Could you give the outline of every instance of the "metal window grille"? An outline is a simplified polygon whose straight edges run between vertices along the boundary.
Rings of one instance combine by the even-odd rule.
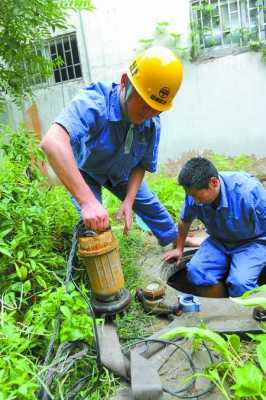
[[[50,56],[52,60],[54,60],[59,57],[62,61],[62,65],[54,69],[54,79],[55,83],[77,79],[82,77],[82,72],[77,43],[76,34],[72,33],[73,34],[65,35],[52,39],[49,44]]]
[[[74,33],[64,35],[55,37],[48,42],[47,46],[41,49],[37,48],[35,50],[36,54],[41,55],[46,58],[50,58],[52,60],[60,59],[60,65],[54,68],[53,76],[47,80],[43,77],[36,75],[32,80],[34,85],[50,84],[50,85],[63,82],[77,79],[82,78],[82,71],[78,48],[76,34]]]
[[[198,42],[201,49],[204,49],[221,46],[226,47],[244,47],[253,41],[265,40],[266,36],[266,0],[191,0],[191,12],[192,30],[194,33],[192,37],[194,41]]]

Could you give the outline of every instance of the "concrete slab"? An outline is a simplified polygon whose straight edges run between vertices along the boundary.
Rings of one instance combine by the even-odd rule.
[[[127,365],[127,360],[123,355],[121,349],[115,325],[111,322],[105,322],[103,326],[97,326],[97,330],[99,339],[99,343],[100,355],[101,361],[104,366],[117,375],[123,378],[128,379]]]
[[[131,388],[134,400],[161,400],[163,394],[161,381],[158,373],[156,367],[155,369],[151,362],[140,355],[134,349],[130,354],[130,360],[131,382]]]

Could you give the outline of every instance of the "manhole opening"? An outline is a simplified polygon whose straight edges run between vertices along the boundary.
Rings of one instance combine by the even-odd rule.
[[[193,254],[185,257],[185,261],[183,261],[179,267],[179,270],[169,277],[167,284],[177,290],[187,294],[191,294],[202,297],[207,297],[218,298],[216,297],[224,298],[228,297],[226,289],[224,284],[224,288],[218,288],[217,291],[213,290],[209,290],[209,287],[200,286],[194,285],[190,283],[187,277],[186,269],[186,265],[190,260],[192,258]],[[258,281],[259,286],[266,284],[266,265],[259,278]]]

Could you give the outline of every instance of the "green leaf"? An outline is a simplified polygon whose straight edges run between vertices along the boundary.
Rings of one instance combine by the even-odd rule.
[[[257,341],[262,342],[266,341],[266,334],[247,334],[247,336],[249,336],[253,341]]]
[[[17,252],[17,256],[18,260],[22,260],[25,254],[24,251],[21,250]]]
[[[244,366],[240,367],[235,370],[235,379],[236,383],[231,387],[234,391],[236,396],[241,397],[255,396],[260,394],[261,392],[263,377],[262,373],[259,368],[252,363],[248,361]]]
[[[266,398],[266,383],[266,379],[264,379],[262,383],[262,387],[261,391],[263,395],[264,396],[265,396],[264,398],[263,396],[263,399]]]
[[[72,314],[69,308],[68,307],[63,305],[63,306],[60,307],[60,309],[64,316],[68,318],[71,318]]]
[[[25,294],[27,294],[31,289],[31,282],[32,281],[28,280],[27,281],[23,283],[23,289]]]
[[[231,335],[226,335],[226,338],[227,336],[229,346],[230,346],[234,349],[236,353],[239,353],[241,349],[241,342],[239,336],[235,334]]]
[[[47,289],[47,285],[45,281],[40,275],[37,275],[35,276],[36,280],[41,287],[45,289]]]
[[[19,267],[16,265],[15,265],[17,276],[18,276],[20,280],[24,281],[27,277],[28,272],[26,267],[24,266]]]
[[[265,341],[260,343],[256,348],[256,351],[259,363],[264,373],[266,374],[266,339]]]
[[[266,293],[266,284],[263,285],[258,287],[254,289],[250,290],[246,292],[239,298],[244,299],[245,299],[249,297],[251,295],[259,293]]]
[[[1,253],[9,257],[10,258],[12,258],[12,256],[9,250],[8,251],[8,247],[4,247],[0,245],[0,253]]]
[[[35,271],[37,269],[37,265],[35,261],[36,260],[30,259],[29,260],[30,264],[33,271]]]
[[[29,251],[29,255],[31,258],[35,258],[39,253],[40,255],[40,250],[38,249],[33,249]]]
[[[6,235],[12,231],[12,228],[8,228],[10,229],[7,229],[3,231],[0,232],[0,238],[3,239]]]
[[[160,339],[172,340],[179,336],[188,338],[192,339],[194,338],[209,342],[213,344],[216,351],[223,355],[226,359],[231,360],[231,354],[228,349],[228,345],[226,341],[218,334],[209,330],[195,327],[178,327],[162,335]]]
[[[247,307],[255,307],[260,306],[264,308],[266,308],[266,298],[256,298],[248,299],[234,298],[230,297],[230,301],[231,300],[236,303]]]

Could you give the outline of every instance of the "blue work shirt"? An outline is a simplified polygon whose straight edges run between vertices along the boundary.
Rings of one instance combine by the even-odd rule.
[[[133,136],[131,145],[129,151],[125,151],[125,142],[129,127],[129,123],[123,119],[120,107],[119,95],[120,85],[115,83],[111,84],[101,83],[92,84],[82,90],[54,121],[64,127],[70,136],[70,140],[75,159],[80,170],[88,174],[99,183],[103,184],[108,180],[114,186],[122,182],[127,181],[133,169],[138,166],[153,173],[156,169],[158,152],[158,147],[160,136],[160,118],[158,116],[146,121],[142,124],[133,126]]]
[[[197,218],[206,226],[208,235],[213,238],[225,243],[240,244],[245,241],[266,239],[266,191],[262,184],[255,178],[246,173],[234,172],[223,172],[219,174],[220,185],[220,201],[216,209],[212,205],[200,204],[195,201],[190,195],[186,196],[180,216],[181,220],[188,223]]]

